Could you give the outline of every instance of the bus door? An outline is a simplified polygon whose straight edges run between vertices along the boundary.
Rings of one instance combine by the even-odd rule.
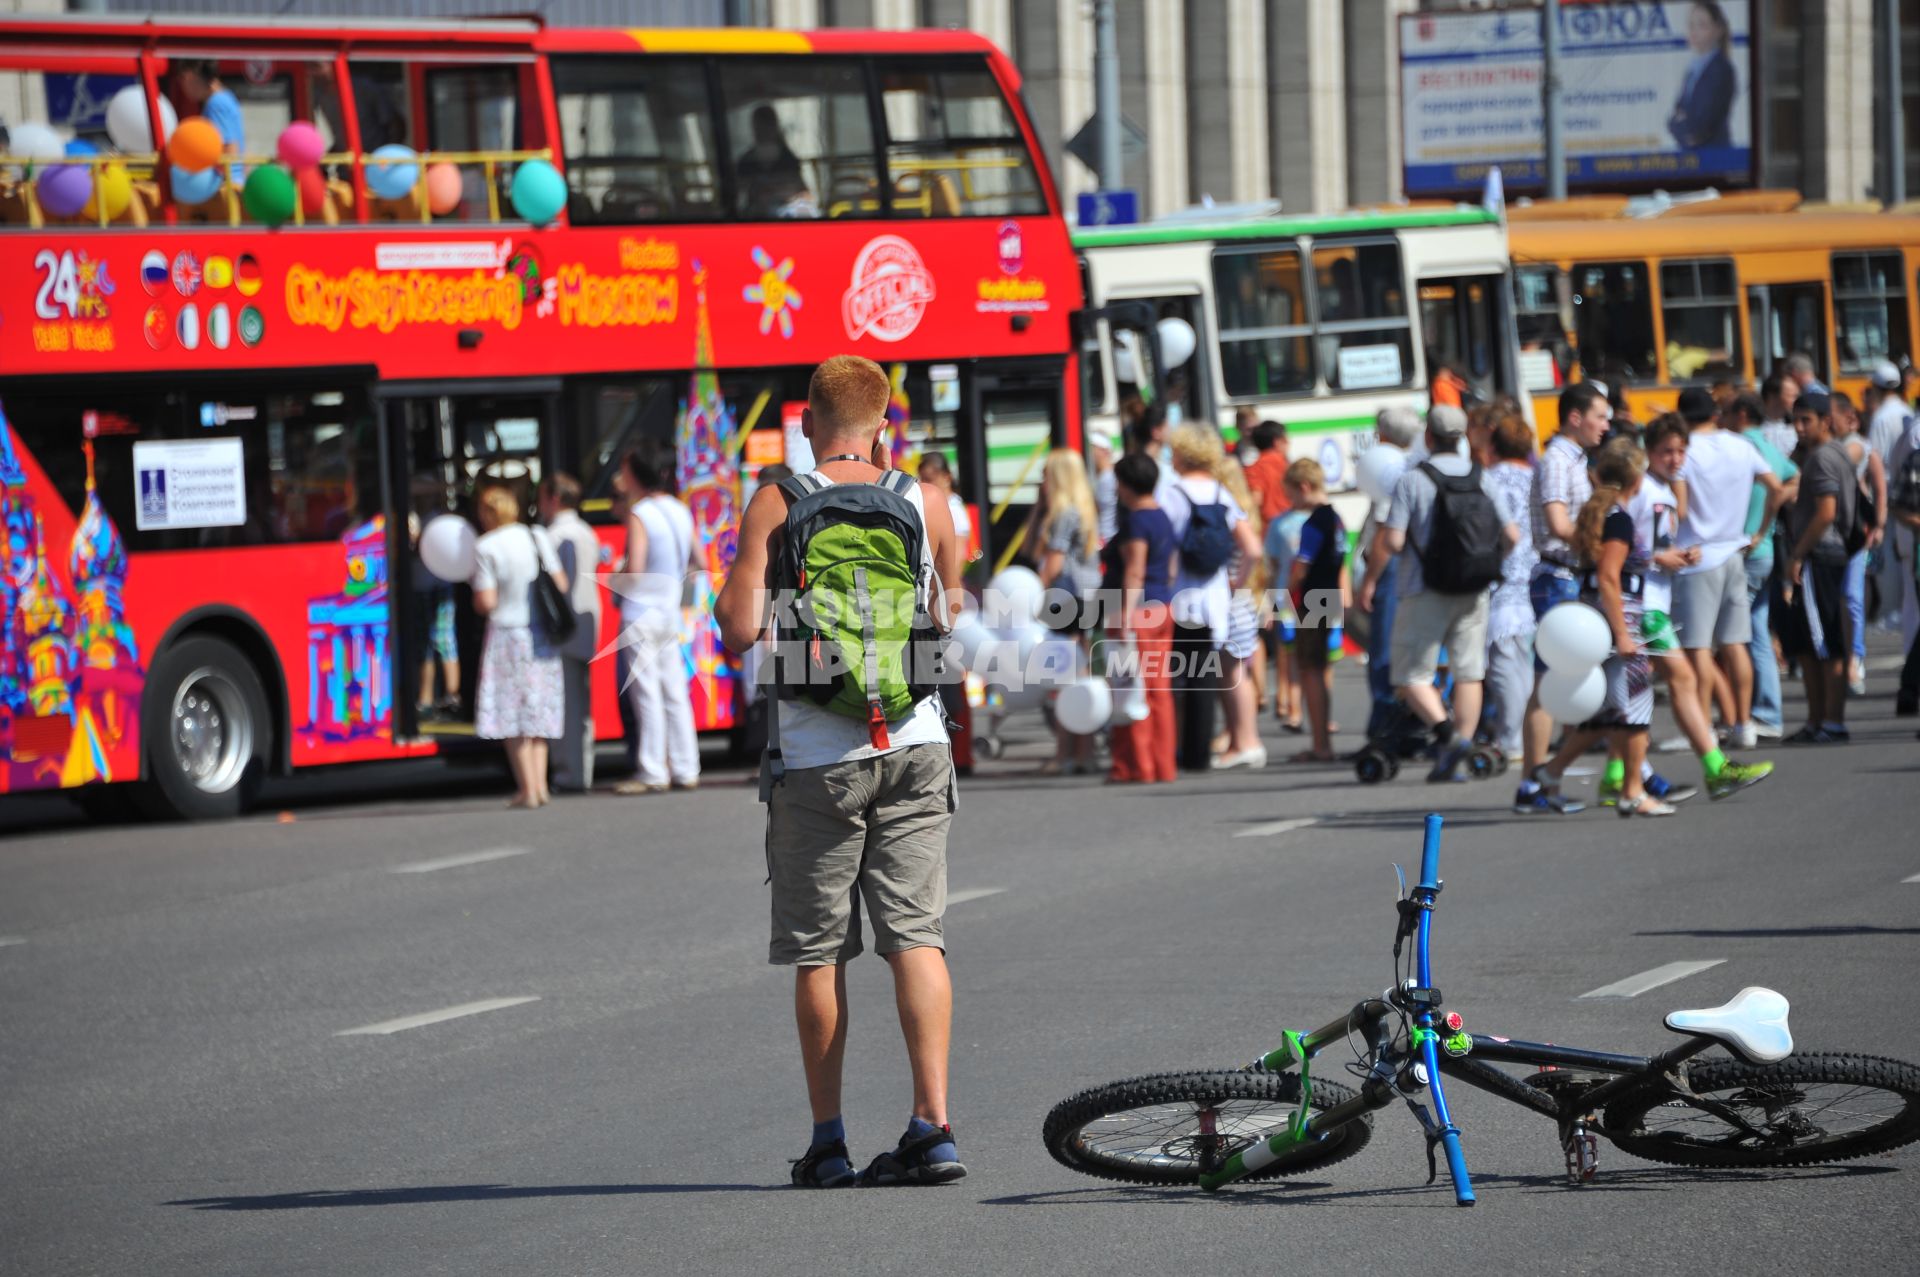
[[[481,488],[498,482],[515,497],[524,522],[536,519],[537,491],[559,431],[559,382],[513,382],[421,386],[389,384],[380,388],[395,482],[393,500],[405,518],[407,553],[395,555],[394,587],[399,606],[396,706],[396,737],[471,736],[484,619],[474,613],[467,583],[439,581],[421,562],[417,548],[419,530],[439,514],[455,514],[479,529],[475,497]]]
[[[1817,282],[1806,283],[1750,285],[1747,290],[1749,332],[1755,382],[1764,379],[1782,359],[1796,352],[1812,356],[1818,377],[1828,378],[1825,283]]]
[[[1036,367],[984,363],[976,365],[969,386],[967,417],[979,428],[962,432],[962,497],[981,509],[980,542],[986,569],[982,576],[990,576],[1021,532],[1038,496],[1046,452],[1065,443],[1064,379],[1062,366]],[[1036,559],[1038,547],[1022,544],[1015,554]]]
[[[1500,277],[1494,273],[1420,280],[1418,289],[1427,381],[1431,386],[1446,368],[1462,378],[1474,396],[1484,401],[1503,391],[1517,395],[1521,392],[1503,357]]]

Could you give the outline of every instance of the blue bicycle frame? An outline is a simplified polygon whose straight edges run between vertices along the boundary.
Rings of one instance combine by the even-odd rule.
[[[1266,1167],[1298,1147],[1315,1142],[1321,1134],[1399,1100],[1406,1100],[1427,1133],[1430,1157],[1436,1145],[1444,1154],[1460,1207],[1476,1204],[1458,1128],[1453,1124],[1441,1076],[1442,1029],[1453,1030],[1436,1017],[1439,996],[1432,983],[1430,946],[1433,904],[1442,886],[1438,873],[1443,817],[1427,815],[1419,881],[1400,903],[1401,922],[1395,945],[1396,961],[1410,933],[1415,943],[1415,979],[1359,1004],[1346,1016],[1307,1034],[1284,1032],[1282,1045],[1248,1067],[1255,1072],[1299,1071],[1301,1095],[1288,1128],[1231,1155],[1218,1169],[1199,1175],[1199,1185],[1210,1192]],[[1370,1044],[1373,1064],[1356,1096],[1315,1116],[1310,1109],[1310,1063],[1325,1046],[1345,1041],[1356,1032]],[[1411,1057],[1394,1050],[1393,1025],[1411,1023]],[[1414,1098],[1423,1088],[1432,1091],[1433,1115]]]

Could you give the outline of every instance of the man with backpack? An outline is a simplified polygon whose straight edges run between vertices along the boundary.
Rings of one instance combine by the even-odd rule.
[[[1845,667],[1850,649],[1849,618],[1844,594],[1848,561],[1864,540],[1858,515],[1858,482],[1851,459],[1833,436],[1830,396],[1818,392],[1803,395],[1795,405],[1795,422],[1800,441],[1801,478],[1796,498],[1782,513],[1787,551],[1782,567],[1783,619],[1777,623],[1785,651],[1799,660],[1808,703],[1808,723],[1786,740],[1792,744],[1842,744],[1851,740],[1845,719],[1848,684]]]
[[[795,1011],[814,1127],[807,1152],[792,1165],[792,1184],[809,1188],[942,1182],[964,1176],[946,1111],[952,994],[943,941],[947,839],[957,795],[947,729],[938,694],[940,635],[954,615],[963,561],[943,494],[901,472],[877,468],[870,459],[891,395],[887,375],[871,360],[843,354],[824,361],[812,376],[802,428],[818,460],[814,470],[757,491],[742,518],[737,558],[714,608],[724,644],[742,654],[769,636],[769,738],[761,791],[768,806],[767,860],[772,891],[771,963],[796,966]],[[845,1137],[840,1089],[848,1020],[845,964],[862,951],[862,902],[891,969],[913,1077],[912,1114],[899,1144],[856,1175]]]
[[[1437,783],[1457,780],[1480,716],[1486,665],[1491,586],[1500,579],[1502,558],[1519,540],[1518,526],[1502,520],[1492,489],[1480,467],[1457,451],[1466,431],[1466,415],[1457,408],[1438,404],[1427,413],[1426,443],[1431,456],[1403,473],[1395,485],[1390,509],[1380,531],[1386,553],[1396,556],[1398,606],[1392,636],[1391,662],[1397,694],[1432,731],[1435,761],[1427,780]],[[1452,718],[1435,682],[1443,646],[1453,682]],[[1362,587],[1359,606],[1370,610],[1381,570],[1375,561]]]

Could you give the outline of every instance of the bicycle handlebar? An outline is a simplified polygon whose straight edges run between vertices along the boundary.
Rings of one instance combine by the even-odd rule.
[[[1438,1139],[1445,1154],[1458,1206],[1474,1206],[1475,1198],[1458,1131],[1452,1122],[1440,1072],[1432,1010],[1425,1010],[1418,1017],[1419,1027],[1429,1031],[1420,1038],[1420,1053],[1434,1101]],[[1433,896],[1441,889],[1438,874],[1443,817],[1435,812],[1426,816],[1420,878],[1413,895],[1424,907],[1419,910],[1416,935],[1416,975],[1420,987],[1432,988],[1430,953]]]

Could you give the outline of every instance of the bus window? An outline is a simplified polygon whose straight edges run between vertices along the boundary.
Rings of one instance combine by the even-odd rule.
[[[1813,360],[1817,376],[1826,377],[1825,290],[1822,283],[1748,286],[1749,326],[1753,335],[1753,362],[1756,376],[1768,375],[1789,354],[1805,353]]]
[[[1898,361],[1911,353],[1901,260],[1897,252],[1834,253],[1833,258],[1834,306],[1839,365],[1842,373],[1864,375],[1881,359]]]
[[[1585,375],[1612,384],[1652,382],[1656,375],[1654,329],[1647,269],[1642,263],[1609,263],[1605,264],[1576,264],[1573,270],[1577,346]]]
[[[1224,391],[1229,398],[1263,398],[1278,395],[1311,393],[1315,384],[1310,326],[1300,251],[1292,246],[1216,252],[1212,260]]]
[[[1523,266],[1514,271],[1515,311],[1519,348],[1519,375],[1526,392],[1537,394],[1553,392],[1563,385],[1571,374],[1575,352],[1567,338],[1574,325],[1568,277],[1555,266]]]
[[[1391,242],[1352,244],[1322,244],[1315,247],[1313,256],[1320,356],[1328,386],[1335,391],[1371,389],[1406,385],[1412,374],[1411,328],[1398,244]]]
[[[1033,166],[1015,120],[996,81],[984,65],[919,69],[891,66],[881,71],[880,81],[888,139],[886,153],[893,211],[930,217],[1036,215],[1046,212]]]
[[[1743,367],[1734,265],[1725,261],[1674,261],[1661,264],[1662,315],[1666,337],[1666,360],[1670,382],[1680,383],[1741,376]]]
[[[720,216],[706,78],[700,63],[689,59],[557,58],[552,67],[570,195],[570,219],[575,225],[709,220]]]
[[[521,147],[517,69],[507,66],[429,67],[425,72],[427,95],[427,150],[443,152],[506,151]],[[451,218],[487,220],[489,216],[485,168],[475,164],[459,165],[463,195]],[[495,170],[501,208],[511,207],[508,192],[512,166],[502,165]]]
[[[735,216],[749,220],[837,216],[878,211],[881,207],[868,96],[863,66],[852,61],[809,59],[733,59],[720,64],[720,83],[726,118]]]
[[[1496,306],[1498,276],[1467,276],[1458,278],[1421,280],[1419,287],[1422,337],[1425,348],[1429,383],[1442,367],[1449,368],[1467,381],[1478,395],[1487,399],[1494,393],[1499,372],[1497,351],[1498,329]]]

